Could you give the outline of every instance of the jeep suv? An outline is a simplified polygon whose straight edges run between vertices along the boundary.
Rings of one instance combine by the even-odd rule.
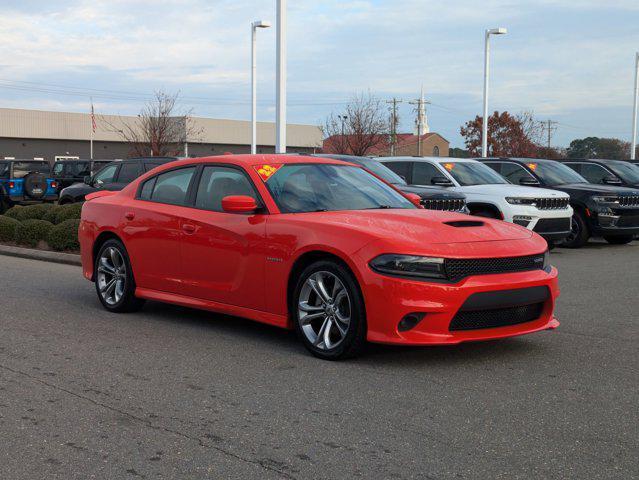
[[[5,159],[0,161],[0,214],[15,205],[26,205],[47,202],[53,202],[58,199],[56,182],[51,176],[51,170],[48,162],[36,160],[23,160]]]
[[[585,245],[591,236],[601,236],[610,244],[625,244],[631,242],[634,236],[639,233],[639,189],[589,183],[585,178],[564,164],[553,160],[517,158],[490,158],[481,160],[496,171],[515,183],[556,189],[569,194],[574,213],[571,223],[571,232],[563,245],[567,247],[576,248]]]
[[[117,191],[121,190],[132,181],[144,173],[160,165],[176,160],[176,157],[148,157],[123,160],[113,161],[105,166],[93,175],[85,177],[83,183],[77,183],[63,189],[60,193],[60,197],[59,204],[65,204],[83,202],[86,195],[101,190]]]
[[[77,159],[66,159],[55,162],[52,169],[52,174],[58,186],[58,190],[61,190],[76,183],[84,181],[84,177],[89,176],[95,173],[107,164],[114,160],[99,160]]]
[[[582,176],[591,183],[621,186],[635,188],[639,188],[639,165],[620,160],[593,159],[591,160],[560,160]]]
[[[569,204],[570,195],[554,190],[541,190],[526,186],[514,185],[491,169],[479,162],[469,159],[434,157],[389,157],[379,159],[382,163],[397,173],[404,176],[409,184],[419,186],[427,185],[445,186],[466,196],[467,205],[471,215],[501,219],[527,228],[534,231],[546,239],[551,247],[554,242],[564,240],[570,233],[570,223],[573,211]]]

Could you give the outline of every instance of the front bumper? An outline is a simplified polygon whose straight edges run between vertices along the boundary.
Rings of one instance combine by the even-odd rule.
[[[570,224],[573,213],[572,207],[561,209],[557,209],[541,210],[536,207],[520,205],[509,205],[508,211],[504,213],[504,220],[513,223],[523,226],[537,233],[547,240],[560,240],[566,238],[570,232]]]
[[[639,234],[639,208],[627,209],[620,208],[605,212],[591,212],[593,234],[610,236],[615,235],[631,235]]]
[[[457,344],[463,342],[495,339],[525,334],[558,327],[559,323],[553,316],[555,301],[559,294],[557,271],[553,266],[550,271],[540,270],[469,277],[456,284],[439,284],[384,276],[371,271],[365,272],[363,293],[365,298],[368,326],[368,340],[376,343],[417,345],[434,345]],[[506,320],[504,326],[457,330],[451,324],[459,312],[468,308],[470,296],[493,292],[492,298],[509,298],[509,292],[535,288],[546,287],[548,294],[540,305],[534,319],[512,325]],[[423,319],[410,330],[400,331],[399,322],[409,314],[423,314]],[[519,296],[517,301],[505,300],[500,315],[508,314],[508,308],[524,306],[527,301]],[[490,309],[499,308],[499,303],[491,303]]]

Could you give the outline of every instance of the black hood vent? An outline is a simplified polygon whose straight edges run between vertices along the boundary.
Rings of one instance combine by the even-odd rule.
[[[445,225],[447,225],[458,228],[476,227],[480,227],[485,225],[486,224],[482,221],[476,220],[462,220],[458,221],[454,221],[444,222]]]

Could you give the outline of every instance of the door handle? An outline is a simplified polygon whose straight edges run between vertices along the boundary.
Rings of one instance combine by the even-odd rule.
[[[125,214],[125,218],[128,220],[133,220],[135,217],[135,213],[133,212],[126,212]]]
[[[195,233],[196,229],[195,225],[189,224],[183,224],[182,226],[182,230],[187,234],[191,234]]]

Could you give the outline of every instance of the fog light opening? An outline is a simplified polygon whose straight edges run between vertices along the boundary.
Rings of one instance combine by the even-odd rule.
[[[399,332],[403,332],[408,331],[412,329],[419,324],[424,317],[425,317],[425,313],[421,313],[415,312],[416,313],[411,313],[403,317],[398,324],[397,328]]]

